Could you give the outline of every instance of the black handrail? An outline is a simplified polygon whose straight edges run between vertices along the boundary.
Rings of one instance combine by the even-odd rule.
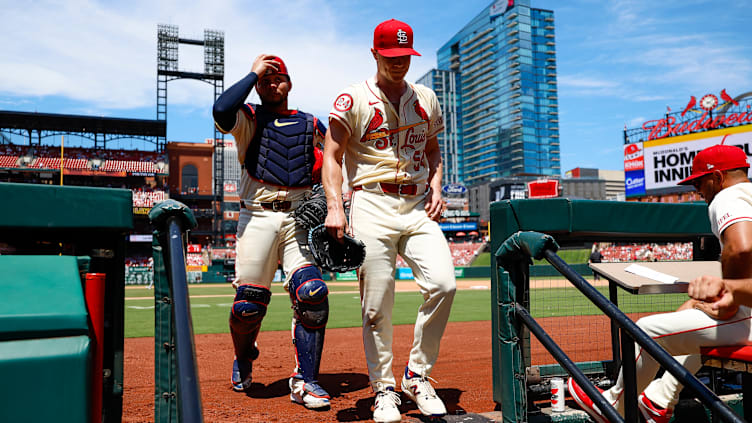
[[[666,370],[676,377],[684,386],[689,388],[696,393],[701,401],[709,406],[713,412],[718,414],[721,418],[728,422],[741,423],[746,421],[738,416],[711,391],[679,363],[602,294],[575,272],[551,249],[547,248],[543,250],[543,257],[612,320],[616,322],[629,336],[643,348]],[[622,366],[626,361],[627,357],[623,357]],[[625,395],[630,390],[625,386]],[[636,395],[633,387],[631,395]],[[588,392],[591,399],[595,397]],[[580,385],[584,390],[585,388],[581,383]]]
[[[177,383],[177,390],[180,421],[189,423],[198,422],[203,422],[203,416],[194,342],[192,321],[185,265],[183,234],[180,216],[169,216],[167,220],[167,233],[168,237],[166,247],[169,260],[169,280],[173,303],[174,334],[176,347],[176,363],[178,376]]]

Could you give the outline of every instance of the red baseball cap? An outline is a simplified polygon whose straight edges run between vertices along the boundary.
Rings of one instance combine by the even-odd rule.
[[[695,180],[716,170],[722,171],[743,168],[749,168],[750,166],[747,160],[747,156],[741,148],[729,145],[714,145],[699,152],[693,159],[691,175],[678,183],[678,185],[686,185],[690,184]]]
[[[374,35],[374,43],[373,48],[381,55],[387,57],[394,57],[410,55],[421,55],[413,49],[413,30],[408,24],[394,19],[390,19],[381,23],[375,28]]]
[[[277,56],[274,56],[270,59],[275,62],[276,62],[278,67],[278,71],[275,71],[272,69],[267,70],[266,74],[270,74],[277,73],[286,76],[290,81],[290,77],[286,66],[282,59]]]

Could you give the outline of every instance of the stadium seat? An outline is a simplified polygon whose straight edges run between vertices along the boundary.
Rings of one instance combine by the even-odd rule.
[[[703,365],[714,368],[711,374],[711,381],[713,391],[717,392],[715,369],[718,369],[742,372],[743,415],[748,419],[752,414],[752,346],[719,346],[717,347],[701,347],[701,353]],[[713,422],[718,422],[718,416],[713,414]]]

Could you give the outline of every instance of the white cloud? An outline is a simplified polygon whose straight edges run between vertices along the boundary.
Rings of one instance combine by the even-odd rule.
[[[225,31],[225,89],[247,74],[255,57],[266,52],[278,53],[289,65],[294,86],[289,105],[325,114],[337,92],[349,84],[366,78],[375,72],[367,41],[351,38],[337,31],[339,23],[324,0],[286,1],[284,9],[273,3],[230,1],[207,2],[152,2],[141,0],[121,4],[83,0],[73,0],[65,2],[46,1],[3,5],[5,50],[0,62],[4,75],[0,82],[0,92],[12,96],[58,96],[91,103],[93,107],[108,109],[127,109],[156,106],[156,83],[157,23],[178,24],[181,38],[203,39],[203,29],[217,29]],[[168,104],[208,110],[213,100],[211,85],[195,81],[168,82]],[[202,67],[202,48],[180,44],[181,70],[200,71]],[[312,19],[311,10],[316,10],[316,18]]]

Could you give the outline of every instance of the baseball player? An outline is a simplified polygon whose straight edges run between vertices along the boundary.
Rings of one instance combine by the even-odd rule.
[[[709,217],[712,230],[722,245],[721,260],[723,278],[703,276],[691,281],[688,292],[690,299],[675,312],[655,315],[639,319],[637,325],[690,371],[694,373],[701,368],[700,347],[712,346],[752,344],[751,315],[752,297],[752,212],[752,185],[747,176],[748,166],[746,153],[736,146],[716,145],[700,151],[694,158],[691,175],[679,183],[683,185],[692,184],[709,205]],[[636,344],[636,368],[639,410],[649,423],[669,422],[682,385],[668,371],[660,378],[654,380],[659,364]],[[599,423],[607,421],[580,387],[570,378],[568,383],[570,393],[578,404]],[[617,383],[602,395],[623,414],[623,383],[621,372]]]
[[[222,94],[214,105],[213,114],[218,129],[233,134],[237,144],[238,158],[244,169],[240,183],[241,208],[237,230],[236,286],[236,296],[231,311],[229,322],[236,357],[233,364],[232,386],[237,392],[250,390],[252,377],[252,362],[260,355],[255,341],[271,298],[270,286],[280,260],[286,279],[284,285],[290,295],[294,312],[292,327],[296,364],[294,373],[290,380],[291,400],[310,408],[328,407],[330,396],[317,382],[328,312],[328,289],[308,252],[300,247],[306,243],[306,232],[295,224],[292,213],[307,197],[313,184],[317,164],[315,147],[322,142],[326,129],[322,123],[309,114],[287,108],[287,97],[292,85],[285,63],[277,56],[261,55],[256,58],[249,74]],[[254,86],[261,100],[261,105],[243,103]]]
[[[392,313],[395,291],[395,263],[397,254],[402,255],[411,267],[425,301],[419,309],[414,331],[414,341],[401,383],[402,392],[415,402],[424,415],[440,416],[446,414],[446,408],[427,379],[438,356],[440,340],[445,329],[456,288],[451,253],[437,222],[443,207],[440,191],[441,161],[437,135],[444,127],[436,94],[427,87],[404,81],[412,55],[419,55],[413,48],[413,31],[406,23],[391,19],[376,26],[372,51],[377,67],[377,74],[366,81],[349,86],[338,95],[330,114],[330,129],[326,136],[322,179],[327,198],[328,212],[325,224],[331,235],[341,239],[346,231],[366,244],[366,257],[359,271],[362,304],[363,340],[371,385],[376,394],[373,417],[376,422],[400,422],[400,397],[395,391],[396,382],[392,370]],[[349,226],[342,205],[343,157],[347,181],[351,192]]]

